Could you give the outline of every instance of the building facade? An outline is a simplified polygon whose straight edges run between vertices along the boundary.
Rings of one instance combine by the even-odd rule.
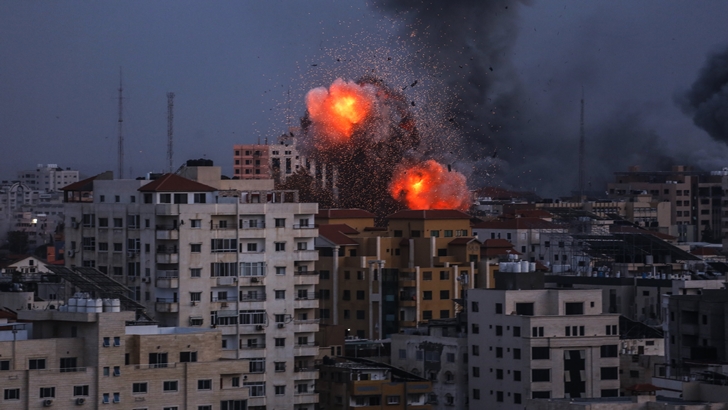
[[[135,300],[145,305],[149,314],[162,325],[201,328],[215,327],[221,330],[222,357],[237,361],[245,373],[266,375],[261,391],[268,408],[311,409],[318,398],[313,389],[318,373],[313,366],[319,351],[314,338],[318,330],[315,261],[319,258],[313,244],[318,232],[314,225],[317,204],[297,202],[296,193],[291,191],[272,191],[272,181],[221,180],[219,167],[187,167],[174,174],[167,174],[156,180],[125,180],[99,179],[80,182],[65,188],[68,212],[66,227],[66,264],[95,268],[129,287]],[[281,388],[297,394],[280,394]]]
[[[79,181],[79,171],[68,168],[64,169],[55,164],[38,164],[35,170],[18,171],[17,176],[19,181],[27,185],[32,189],[37,190],[42,192],[59,191],[66,186]]]

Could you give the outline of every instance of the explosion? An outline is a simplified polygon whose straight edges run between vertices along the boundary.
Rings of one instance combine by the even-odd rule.
[[[306,103],[311,121],[319,128],[315,134],[315,144],[322,150],[330,144],[347,142],[352,135],[355,128],[363,122],[370,114],[374,108],[376,91],[372,85],[368,84],[360,85],[354,82],[347,82],[341,79],[336,79],[329,89],[321,87],[310,90],[306,96]]]
[[[411,166],[399,165],[395,170],[389,187],[389,191],[392,197],[405,203],[407,207],[414,210],[431,209],[451,209],[468,210],[470,203],[470,199],[465,176],[458,172],[450,172],[434,160],[429,160]]]

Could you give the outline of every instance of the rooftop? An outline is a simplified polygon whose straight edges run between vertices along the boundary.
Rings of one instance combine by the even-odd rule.
[[[163,176],[139,188],[138,191],[143,192],[212,192],[217,190],[216,188],[170,173]]]
[[[437,219],[441,220],[446,219],[465,219],[470,220],[471,216],[466,213],[458,210],[436,210],[405,210],[397,212],[388,216],[387,219],[405,219],[428,220],[433,220]]]

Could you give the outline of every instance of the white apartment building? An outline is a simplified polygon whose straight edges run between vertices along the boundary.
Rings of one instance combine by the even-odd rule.
[[[19,181],[27,185],[33,189],[43,192],[54,191],[60,191],[63,187],[79,181],[79,171],[68,168],[64,169],[55,164],[38,164],[35,170],[18,171],[17,176]]]
[[[471,408],[480,407],[499,410],[522,409],[528,398],[586,398],[619,396],[619,315],[602,313],[602,290],[564,290],[560,289],[508,290],[468,289],[469,355],[469,395]]]
[[[222,329],[222,358],[240,360],[244,374],[266,374],[265,379],[251,386],[251,397],[257,397],[259,405],[269,408],[312,409],[318,398],[313,388],[319,373],[313,367],[318,351],[314,336],[318,330],[316,286],[319,277],[314,273],[314,263],[319,257],[312,244],[318,233],[313,223],[318,204],[297,202],[296,191],[272,191],[272,180],[221,180],[219,167],[189,167],[155,180],[111,180],[108,176],[82,181],[65,188],[66,206],[66,265],[92,267],[129,286],[135,300],[147,306],[147,313],[164,326],[214,327]]]
[[[432,391],[428,397],[428,402],[433,410],[460,409],[464,410],[468,408],[468,365],[467,361],[468,345],[467,333],[457,325],[457,319],[433,321],[427,327],[403,333],[393,334],[391,338],[391,362],[393,366],[432,381]]]

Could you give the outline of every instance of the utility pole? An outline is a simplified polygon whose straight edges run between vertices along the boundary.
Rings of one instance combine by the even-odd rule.
[[[122,125],[123,125],[123,96],[122,75],[121,66],[120,68],[120,83],[118,91],[119,92],[118,101],[118,178],[123,180],[124,170],[124,145]]]
[[[581,107],[580,120],[580,129],[579,152],[579,171],[578,169],[579,175],[578,174],[579,182],[579,190],[580,200],[584,202],[585,188],[585,178],[586,180],[585,171],[585,141],[584,118],[584,90],[582,85]]]
[[[170,173],[174,172],[173,167],[173,100],[176,94],[172,92],[167,92],[168,108],[168,116],[167,120],[168,124],[167,137],[167,149],[168,171]]]

